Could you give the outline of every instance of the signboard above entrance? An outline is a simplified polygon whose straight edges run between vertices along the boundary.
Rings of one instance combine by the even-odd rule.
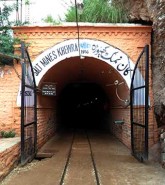
[[[125,81],[128,87],[129,88],[130,88],[132,75],[135,65],[131,60],[127,54],[126,54],[118,48],[115,47],[105,42],[99,40],[87,39],[80,39],[78,42],[78,39],[70,39],[62,42],[52,47],[45,51],[36,58],[32,63],[36,84],[37,87],[43,77],[48,71],[50,69],[59,62],[72,57],[80,57],[80,59],[87,57],[94,58],[103,61],[101,62],[105,62],[114,68],[116,71]],[[56,88],[54,88],[49,86],[45,86],[43,90],[43,95],[46,96],[55,96],[56,94]],[[135,79],[135,84],[140,84],[144,83],[144,80],[142,75],[138,69],[137,68],[136,76],[139,76],[141,80],[140,81]],[[17,101],[17,105],[20,106],[21,94],[21,90],[19,89]],[[137,97],[141,96],[144,92],[139,92],[136,97]],[[28,84],[30,83],[28,75],[27,78],[26,83]],[[33,106],[33,102],[29,102],[28,106]],[[29,91],[29,89],[26,90]]]
[[[109,44],[99,40],[85,39],[80,39],[78,42],[78,39],[69,39],[71,40],[66,40],[52,47],[45,51],[34,60],[32,64],[33,66],[36,81],[36,85],[38,85],[43,76],[44,76],[49,69],[59,62],[64,60],[68,58],[80,56],[81,58],[88,57],[92,57],[103,61],[107,63],[113,67],[123,78],[129,87],[130,87],[132,73],[135,65],[134,64],[128,56],[118,48],[115,47]]]

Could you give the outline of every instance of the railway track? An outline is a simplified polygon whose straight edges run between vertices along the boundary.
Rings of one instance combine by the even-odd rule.
[[[90,158],[90,167],[92,172],[91,179],[92,177],[96,185],[100,185],[101,184],[100,181],[97,167],[94,156],[92,149],[92,147],[89,135],[87,131],[85,130],[77,130],[73,132],[73,135],[69,150],[68,154],[67,155],[66,161],[61,178],[60,183],[60,185],[67,184],[66,182],[67,180],[67,174],[73,169],[70,169],[70,167],[72,163],[71,161],[73,160],[74,156],[75,150],[80,150],[78,151],[79,153],[83,152],[83,150],[88,154],[88,158]],[[83,138],[83,142],[82,144],[82,140]],[[82,161],[81,161],[82,163],[84,162]],[[79,170],[78,168],[77,170]],[[72,178],[71,176],[70,178]]]

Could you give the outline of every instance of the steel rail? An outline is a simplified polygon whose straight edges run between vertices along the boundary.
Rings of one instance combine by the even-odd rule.
[[[93,167],[96,180],[96,184],[99,185],[101,184],[100,181],[98,172],[96,164],[94,157],[93,150],[92,152],[92,147],[89,136],[87,131],[85,129],[84,133],[86,136],[89,147],[90,155]],[[75,139],[76,132],[74,131],[71,144],[69,150],[66,161],[63,172],[61,177],[60,184],[61,185],[65,184],[64,183],[65,178],[66,174],[66,172],[68,168],[72,153],[73,146]]]
[[[60,183],[60,185],[63,185],[64,183],[64,181],[67,169],[69,165],[69,163],[71,156],[72,148],[75,138],[75,131],[73,134],[72,140],[68,154],[66,162],[64,168],[61,178]]]
[[[94,169],[95,176],[96,180],[96,184],[98,185],[102,184],[100,182],[98,171],[96,165],[95,158],[94,160],[94,155],[92,149],[92,147],[89,136],[87,131],[86,130],[86,134],[89,145],[90,151],[92,162]]]

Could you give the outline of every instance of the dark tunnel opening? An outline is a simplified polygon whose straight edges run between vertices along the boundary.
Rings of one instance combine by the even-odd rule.
[[[69,84],[64,88],[59,97],[57,114],[59,128],[68,128],[93,129],[98,130],[96,129],[101,129],[106,130],[108,126],[108,119],[109,111],[108,106],[109,108],[109,102],[107,97],[105,93],[102,88],[98,85],[94,83],[86,83],[82,82],[84,83],[75,83]]]

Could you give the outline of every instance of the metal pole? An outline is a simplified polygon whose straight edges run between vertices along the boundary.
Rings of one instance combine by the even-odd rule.
[[[75,7],[76,21],[77,30],[78,38],[78,43],[79,55],[81,58],[80,45],[80,38],[79,31],[79,27],[78,20],[79,22],[78,18],[78,14],[77,5],[77,0],[75,0]]]
[[[149,104],[148,106],[149,102],[149,45],[146,45],[145,50],[146,55],[146,59],[145,63],[146,61],[145,68],[146,68],[145,71],[145,156],[147,161],[148,157],[148,112]]]
[[[3,25],[3,21],[1,16],[0,18],[0,27],[4,26]],[[0,8],[0,17],[2,13],[1,10],[1,6]]]
[[[25,114],[24,116],[25,112],[24,114],[25,100],[25,95],[24,97],[25,93],[25,65],[24,61],[20,64],[22,65],[22,74],[21,89],[21,163],[23,164],[25,160],[25,151],[24,153],[25,147],[25,142],[24,144],[25,139],[25,135],[24,124],[25,124],[24,122],[24,118]],[[23,56],[21,56],[23,60],[24,60],[24,44],[22,41],[21,46],[21,55]]]
[[[19,17],[19,11],[18,13],[19,7],[18,0],[17,0],[16,5],[16,25],[18,25]]]
[[[21,1],[21,9],[20,20],[22,24],[22,0]]]
[[[25,146],[25,142],[24,144],[25,138],[24,123],[24,109],[25,103],[24,105],[25,100],[24,102],[25,98],[24,96],[25,92],[25,64],[26,63],[22,62],[22,75],[21,90],[21,162],[23,165],[25,158],[25,152],[24,154]]]

